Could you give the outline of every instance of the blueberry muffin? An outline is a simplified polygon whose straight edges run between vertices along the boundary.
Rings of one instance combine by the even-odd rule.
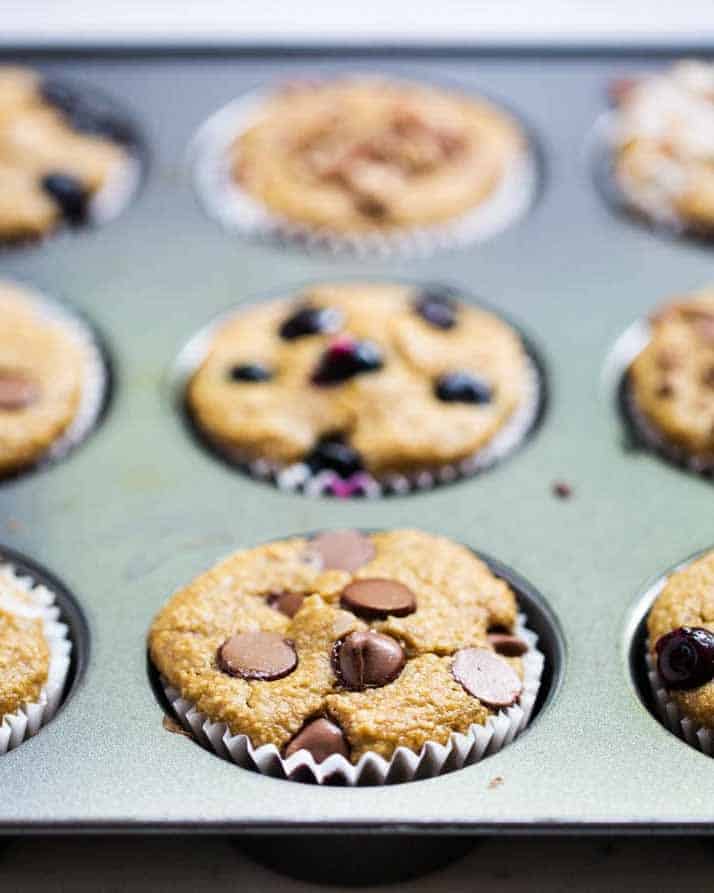
[[[241,189],[272,214],[285,221],[313,230],[348,235],[409,229],[447,223],[485,204],[514,173],[527,154],[527,141],[519,125],[509,113],[484,99],[426,86],[366,77],[356,77],[324,82],[292,83],[266,100],[230,148],[232,177]]]
[[[96,393],[102,389],[100,362],[94,346],[86,340],[82,329],[49,314],[49,308],[32,294],[11,283],[0,281],[0,478],[32,465],[44,458],[66,437],[88,424],[97,402]]]
[[[714,228],[714,64],[690,60],[676,63],[664,71],[645,77],[619,82],[615,92],[616,108],[614,115],[614,172],[627,204],[651,220],[694,230],[709,235]]]
[[[364,469],[377,479],[391,473],[412,473],[457,462],[487,447],[533,400],[533,371],[518,334],[494,314],[458,301],[456,292],[442,288],[417,288],[392,284],[341,283],[312,286],[294,298],[269,302],[235,314],[216,327],[204,359],[188,384],[188,406],[197,425],[215,445],[241,462],[261,458],[282,466],[303,462],[314,472],[330,468],[345,477]]]
[[[0,241],[12,241],[39,237],[51,231],[62,221],[76,224],[88,218],[93,198],[111,184],[117,185],[130,166],[129,154],[124,146],[106,134],[109,125],[98,117],[84,114],[81,102],[66,91],[45,81],[30,69],[0,66]]]
[[[511,633],[516,622],[516,601],[512,590],[465,547],[412,529],[366,535],[353,531],[330,531],[308,540],[296,537],[236,553],[175,594],[155,618],[149,636],[150,657],[166,681],[210,720],[226,724],[231,733],[248,735],[254,747],[272,743],[286,758],[304,748],[319,762],[337,752],[355,763],[366,753],[375,753],[388,759],[399,745],[418,752],[427,741],[446,743],[454,732],[467,732],[471,725],[483,725],[493,714],[518,702],[523,688],[523,656],[529,649],[524,641]]]
[[[714,466],[714,290],[704,290],[673,302],[652,317],[650,340],[631,365],[629,376],[631,398],[635,409],[660,446],[700,470]]]
[[[658,683],[664,686],[668,696],[678,707],[681,715],[699,727],[714,728],[714,551],[709,553],[672,574],[655,601],[648,618],[647,625],[651,655],[658,672]]]

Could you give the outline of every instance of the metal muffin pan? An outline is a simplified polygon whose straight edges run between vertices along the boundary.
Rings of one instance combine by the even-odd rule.
[[[4,60],[36,65],[49,76],[94,85],[130,109],[153,159],[140,194],[121,216],[102,228],[64,232],[44,243],[1,252],[0,276],[14,276],[67,299],[105,333],[116,376],[112,404],[103,424],[81,448],[51,469],[0,484],[0,543],[44,566],[73,593],[87,621],[74,624],[79,658],[72,695],[56,718],[38,736],[0,759],[0,833],[40,831],[163,831],[430,833],[701,832],[711,831],[714,773],[711,761],[667,732],[640,701],[630,660],[647,584],[691,553],[712,545],[711,483],[627,443],[608,360],[619,336],[658,302],[708,281],[712,274],[710,250],[695,241],[664,238],[612,211],[595,183],[587,138],[604,107],[609,78],[663,64],[684,50],[606,51],[377,52],[364,55],[277,51],[4,53]],[[523,738],[476,766],[429,781],[380,788],[322,788],[266,778],[224,762],[182,736],[167,733],[147,668],[145,638],[152,616],[173,590],[233,549],[306,530],[343,526],[386,528],[410,525],[451,536],[513,568],[541,594],[559,621],[566,649],[550,651],[561,685]],[[175,404],[172,374],[180,347],[220,310],[296,283],[354,275],[441,281],[460,286],[524,325],[547,366],[549,401],[540,429],[524,448],[482,475],[425,493],[374,501],[312,500],[264,486],[217,462],[187,436]],[[489,242],[420,260],[353,258],[253,242],[228,234],[204,214],[193,192],[185,147],[208,115],[242,92],[298,74],[363,69],[441,79],[488,92],[525,117],[538,137],[545,162],[545,185],[529,214]],[[557,479],[573,485],[572,499],[557,500],[550,490]]]

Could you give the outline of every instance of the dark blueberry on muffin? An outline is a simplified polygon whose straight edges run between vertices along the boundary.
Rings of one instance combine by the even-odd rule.
[[[341,322],[341,314],[337,310],[330,308],[320,308],[307,305],[300,308],[283,322],[279,331],[282,339],[291,340],[306,336],[334,332],[339,326]]]
[[[492,390],[489,384],[483,379],[465,372],[455,372],[442,375],[435,384],[435,393],[439,400],[446,402],[460,402],[474,404],[488,404],[492,398]]]

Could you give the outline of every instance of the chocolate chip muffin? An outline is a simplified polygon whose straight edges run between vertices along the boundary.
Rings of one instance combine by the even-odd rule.
[[[348,237],[405,232],[452,223],[486,206],[503,217],[518,213],[531,192],[533,173],[527,140],[521,127],[508,111],[481,97],[413,83],[365,76],[323,81],[292,82],[253,103],[249,112],[240,105],[237,116],[226,116],[226,128],[231,132],[219,140],[227,163],[228,184],[278,221],[309,233]]]
[[[709,552],[671,575],[656,599],[648,617],[647,625],[652,663],[657,667],[658,685],[664,686],[668,698],[676,704],[680,715],[692,721],[696,727],[714,728],[714,552]]]
[[[88,112],[82,100],[66,89],[45,81],[30,69],[0,66],[0,241],[12,241],[39,237],[51,231],[62,221],[77,224],[89,218],[95,198],[110,188],[119,190],[131,167],[129,154],[106,118]]]
[[[154,620],[149,637],[150,656],[165,680],[212,722],[224,723],[232,735],[248,735],[253,747],[273,744],[285,758],[306,749],[318,763],[336,753],[356,763],[369,752],[389,759],[399,746],[417,752],[428,742],[443,743],[518,702],[523,688],[523,657],[530,647],[512,632],[516,623],[516,601],[512,590],[465,547],[412,529],[366,535],[353,531],[332,531],[307,539],[295,538],[236,553],[174,595]]]
[[[17,472],[53,454],[58,454],[82,437],[93,423],[100,408],[103,389],[103,369],[97,349],[79,324],[59,315],[56,309],[45,303],[30,291],[0,279],[0,478]]]
[[[459,302],[455,291],[438,287],[420,288],[391,284],[344,283],[313,286],[295,297],[263,304],[229,317],[214,330],[203,361],[189,382],[186,401],[196,424],[212,443],[241,462],[263,459],[283,468],[297,463],[314,474],[328,470],[346,480],[365,471],[377,479],[393,473],[410,474],[459,462],[491,445],[505,429],[520,428],[534,408],[534,372],[517,332],[493,314]]]
[[[714,64],[690,60],[676,63],[664,71],[648,76],[618,82],[614,94],[616,105],[613,123],[614,173],[625,200],[631,207],[651,220],[694,230],[709,236],[714,228]]]
[[[654,439],[661,448],[696,468],[703,470],[714,466],[714,290],[709,289],[675,300],[654,316],[651,321],[649,342],[630,366],[629,380],[633,405],[645,426],[644,433]]]

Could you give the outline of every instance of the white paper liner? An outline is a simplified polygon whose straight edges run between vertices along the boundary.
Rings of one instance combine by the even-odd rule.
[[[53,592],[43,585],[36,585],[32,579],[19,571],[11,563],[0,563],[0,609],[21,616],[42,618],[43,631],[50,653],[48,677],[37,702],[24,704],[17,712],[0,717],[0,756],[20,745],[24,741],[33,736],[54,716],[61,701],[70,665],[71,644],[68,627],[59,620],[60,614]],[[30,598],[30,605],[3,590],[3,579],[9,580],[13,588],[19,588]]]
[[[485,725],[472,725],[467,733],[453,733],[448,743],[427,742],[418,753],[404,747],[398,747],[389,761],[375,753],[367,753],[354,765],[341,755],[335,754],[318,764],[309,752],[302,750],[284,759],[275,745],[265,745],[255,748],[247,735],[232,735],[225,724],[211,721],[162,677],[161,682],[167,698],[178,720],[205,747],[242,767],[276,778],[308,777],[319,784],[340,784],[351,786],[391,784],[432,777],[479,762],[483,757],[496,753],[515,739],[528,724],[538,695],[545,658],[536,647],[538,636],[526,627],[526,616],[519,613],[514,633],[526,642],[529,650],[522,658],[524,673],[523,690],[518,703],[491,716]]]
[[[309,227],[281,217],[268,209],[239,186],[231,175],[229,150],[236,138],[248,127],[275,91],[264,89],[247,94],[226,105],[205,122],[193,139],[189,149],[189,162],[193,170],[195,188],[201,204],[209,215],[217,220],[229,231],[294,243],[308,250],[327,250],[336,254],[345,253],[385,257],[395,255],[425,257],[437,250],[486,240],[502,231],[526,213],[534,200],[538,184],[538,165],[529,146],[514,160],[491,195],[472,210],[445,223],[383,232],[348,234],[335,233],[327,228]]]
[[[32,303],[44,317],[62,326],[65,332],[71,334],[79,347],[83,360],[81,396],[73,419],[61,435],[53,441],[43,455],[39,457],[31,468],[53,462],[63,458],[86,438],[96,426],[101,416],[105,403],[108,385],[107,367],[101,350],[92,331],[84,321],[59,303],[39,293],[25,282],[14,280],[6,280],[19,289],[23,297]]]
[[[102,225],[117,217],[128,205],[138,190],[139,184],[141,180],[142,166],[140,159],[131,152],[131,147],[123,146],[126,156],[125,160],[113,170],[103,185],[92,197],[89,203],[89,222],[95,225]]]
[[[710,756],[714,756],[714,729],[697,725],[694,721],[682,714],[678,706],[666,689],[657,669],[656,661],[650,652],[649,640],[645,646],[645,657],[648,679],[659,718],[669,730],[695,748]]]

